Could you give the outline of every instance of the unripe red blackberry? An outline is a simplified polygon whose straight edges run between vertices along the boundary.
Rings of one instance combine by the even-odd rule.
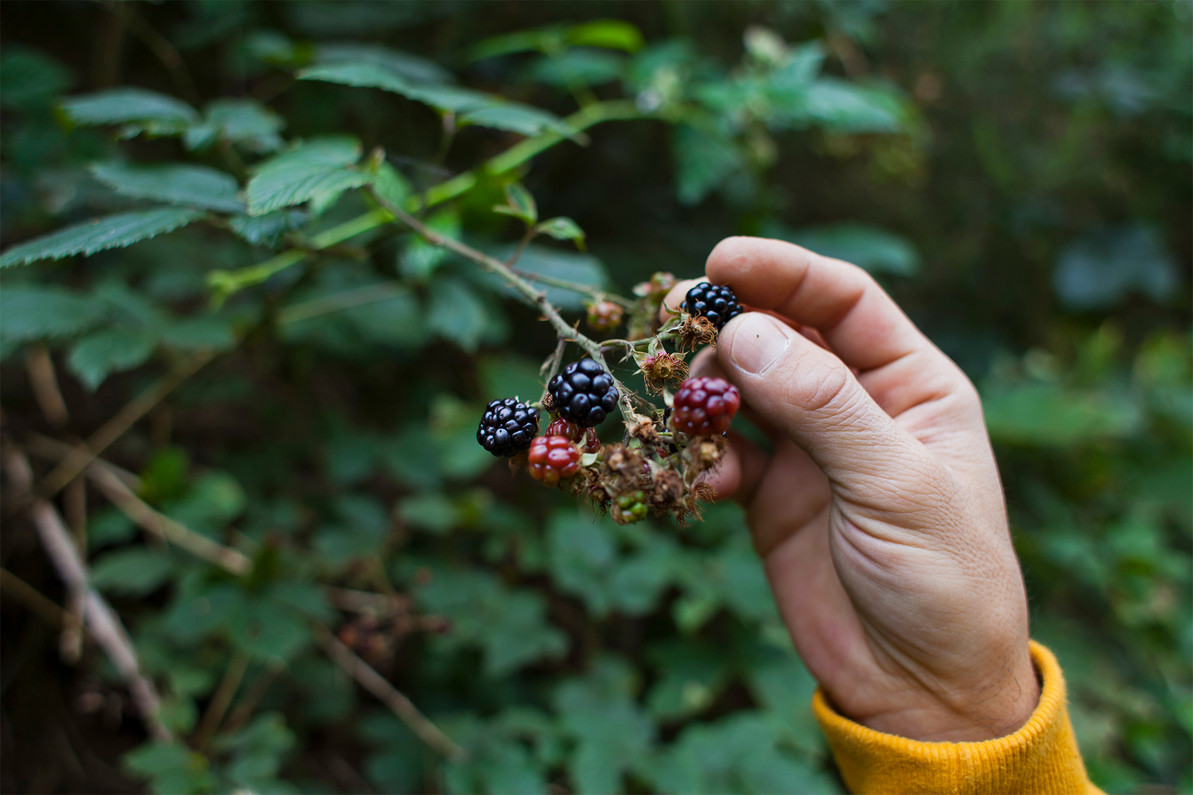
[[[514,398],[492,400],[487,406],[477,429],[477,440],[486,450],[495,456],[510,457],[527,448],[538,431],[539,419],[537,410]]]
[[[695,436],[708,435],[718,435],[725,432],[741,404],[741,398],[738,389],[723,378],[701,377],[686,380],[675,394],[672,407],[671,423],[674,428],[684,433]]]
[[[618,393],[612,376],[590,357],[568,364],[562,372],[553,377],[547,386],[552,397],[554,409],[560,417],[584,427],[593,427],[601,423],[617,407]]]
[[[580,445],[583,453],[596,453],[600,448],[601,444],[595,428],[585,428],[561,418],[558,418],[549,423],[544,435],[549,436],[564,436],[573,442]]]
[[[565,436],[539,436],[532,441],[528,456],[528,463],[531,476],[548,486],[557,485],[561,479],[570,478],[578,472],[581,456],[580,449]]]
[[[611,301],[604,300],[586,304],[588,325],[594,330],[603,332],[612,331],[620,324],[624,314],[623,306]]]
[[[683,310],[694,317],[702,316],[707,318],[719,332],[727,322],[743,311],[732,289],[724,285],[713,285],[705,281],[693,286],[688,292],[683,303]]]

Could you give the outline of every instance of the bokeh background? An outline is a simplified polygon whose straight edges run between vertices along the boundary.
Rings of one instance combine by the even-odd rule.
[[[782,237],[866,266],[983,391],[1039,639],[1060,656],[1081,748],[1094,781],[1109,792],[1191,792],[1193,739],[1191,237],[1193,210],[1193,18],[1189,2],[549,2],[220,2],[8,2],[0,11],[0,251],[87,219],[154,206],[199,207],[207,218],[130,246],[49,261],[11,256],[0,273],[3,481],[0,785],[5,792],[835,792],[841,788],[807,708],[812,682],[789,646],[735,505],[717,506],[685,529],[655,520],[620,528],[493,460],[474,443],[476,418],[493,396],[538,397],[537,366],[554,348],[550,330],[462,262],[388,227],[369,228],[237,292],[214,309],[209,279],[312,244],[372,207],[360,190],[323,191],[308,205],[250,219],[236,193],[260,164],[294,141],[336,134],[376,148],[412,196],[471,170],[537,134],[544,117],[506,108],[471,126],[434,108],[455,83],[561,116],[610,111],[580,142],[562,141],[427,213],[434,226],[489,252],[507,252],[521,235],[519,221],[490,211],[514,178],[533,194],[543,217],[570,216],[587,234],[583,253],[566,241],[536,240],[522,262],[527,269],[602,285],[624,295],[657,270],[695,276],[715,241],[734,232]],[[127,676],[76,630],[80,590],[63,586],[30,505],[50,506],[101,596],[115,609],[161,708],[147,721]],[[295,78],[300,70],[366,65],[398,75],[422,95]],[[457,758],[395,693],[404,694],[467,758]],[[570,318],[582,315],[576,296],[553,292]],[[83,439],[100,457],[66,460]],[[137,170],[183,162],[207,171]],[[103,93],[130,86],[168,97]],[[57,239],[55,255],[89,247]],[[23,463],[42,499],[30,503]]]

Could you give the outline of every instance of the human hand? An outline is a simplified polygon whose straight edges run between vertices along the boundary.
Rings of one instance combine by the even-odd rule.
[[[709,482],[721,497],[741,501],[781,614],[805,663],[837,710],[869,728],[918,740],[972,741],[1004,736],[1023,726],[1035,708],[1040,692],[1029,654],[1028,614],[1022,577],[1009,534],[1002,491],[975,388],[958,367],[924,337],[884,291],[861,268],[783,242],[740,237],[723,240],[707,258],[707,281],[730,286],[748,310],[725,326],[714,351],[705,351],[693,362],[693,375],[723,375],[737,385],[754,420],[774,441],[771,454],[731,431],[729,452]],[[665,306],[679,307],[693,280],[671,290]]]

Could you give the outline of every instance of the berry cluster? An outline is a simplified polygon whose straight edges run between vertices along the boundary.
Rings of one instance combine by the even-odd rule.
[[[743,311],[732,289],[724,285],[713,285],[707,282],[700,282],[689,290],[683,303],[683,309],[694,317],[706,317],[714,326],[718,332],[732,319]]]
[[[538,431],[539,419],[537,410],[514,398],[506,398],[492,401],[488,404],[477,431],[477,439],[483,448],[495,456],[509,457],[515,455],[528,447]]]
[[[673,400],[671,423],[677,430],[692,436],[718,435],[725,432],[741,404],[740,392],[724,378],[702,377],[687,380],[676,393]]]
[[[650,327],[641,343],[614,339],[600,345],[602,355],[611,344],[627,346],[626,358],[637,362],[648,394],[668,397],[669,389],[680,386],[664,407],[656,408],[645,398],[627,391],[597,358],[585,358],[569,364],[550,379],[540,406],[552,415],[544,435],[539,435],[539,405],[508,398],[489,402],[478,428],[477,439],[492,455],[514,457],[513,466],[525,462],[532,477],[545,485],[562,487],[579,497],[586,498],[620,524],[637,523],[649,515],[671,515],[682,522],[686,517],[699,514],[699,502],[714,495],[700,475],[718,465],[728,444],[723,435],[742,403],[739,391],[723,378],[686,378],[688,368],[682,352],[668,353],[662,342],[673,339],[683,352],[685,343],[710,344],[724,324],[743,311],[729,287],[702,282],[691,289],[683,301],[684,315],[672,318],[655,330],[646,316],[657,316],[663,294],[675,281],[669,274],[660,274],[640,287],[641,302],[631,306],[631,330]],[[595,428],[621,405],[627,433],[620,442],[602,445]],[[610,301],[589,305],[591,322],[598,327],[619,321],[622,307]]]
[[[593,427],[601,423],[616,407],[619,395],[612,376],[595,360],[588,358],[567,365],[562,372],[553,377],[547,387],[552,397],[554,409],[563,418],[584,427]]]

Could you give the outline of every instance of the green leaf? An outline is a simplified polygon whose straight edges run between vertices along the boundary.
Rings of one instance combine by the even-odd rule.
[[[171,322],[159,330],[160,341],[171,349],[185,351],[201,351],[208,350],[225,351],[235,347],[236,339],[231,317],[213,314],[180,319]]]
[[[343,63],[314,67],[299,73],[299,79],[323,81],[346,85],[381,89],[430,106],[442,112],[458,114],[460,125],[470,124],[532,135],[548,130],[564,135],[574,135],[575,131],[555,115],[542,110],[506,101],[499,97],[454,86],[415,84],[396,72],[374,63]]]
[[[401,518],[415,527],[436,535],[443,535],[457,524],[457,513],[455,505],[446,495],[439,493],[429,493],[421,495],[412,495],[401,502],[399,512]]]
[[[115,328],[95,332],[79,340],[72,348],[67,359],[68,368],[91,390],[95,390],[110,374],[134,368],[144,363],[153,353],[157,341],[155,335],[146,329],[132,328]]]
[[[605,267],[596,257],[545,246],[531,244],[525,248],[517,259],[516,266],[519,270],[532,274],[538,274],[600,289],[607,289],[609,282]],[[563,310],[580,310],[588,298],[586,294],[552,286],[537,285],[546,293],[548,300]],[[487,274],[483,278],[496,290],[510,295],[510,288],[498,278]],[[498,247],[493,254],[499,259],[506,260],[514,253],[515,247]]]
[[[67,336],[83,332],[101,322],[107,314],[107,309],[102,302],[61,288],[28,284],[5,285],[0,292],[0,339],[6,345],[38,339]]]
[[[193,107],[177,99],[150,91],[136,88],[119,88],[100,92],[68,98],[61,105],[69,120],[80,125],[97,125],[143,123],[154,123],[162,130],[179,129],[199,121],[199,115]]]
[[[545,234],[557,240],[573,240],[580,249],[584,249],[585,234],[572,219],[560,216],[539,223],[535,228],[536,233]]]
[[[123,765],[146,781],[152,791],[159,793],[194,793],[201,795],[218,791],[219,781],[211,771],[207,757],[192,751],[180,742],[154,742],[140,745],[122,756]]]
[[[1139,408],[1127,395],[1108,392],[1084,391],[1046,383],[1007,387],[992,386],[983,391],[983,408],[988,429],[995,443],[1007,443],[1036,448],[1057,448],[1074,447],[1096,441],[1128,437],[1140,429],[1143,419]]]
[[[400,269],[403,276],[417,282],[425,282],[451,254],[447,249],[433,244],[416,235],[409,238],[400,255]],[[458,239],[461,231],[461,223],[459,213],[453,208],[449,207],[431,216],[425,223],[428,229],[444,237]]]
[[[468,283],[458,279],[441,279],[432,282],[430,290],[430,301],[427,318],[428,328],[436,334],[457,344],[465,351],[474,352],[488,326],[489,308]]]
[[[410,182],[388,163],[382,162],[378,166],[372,181],[372,186],[380,198],[396,206],[401,207],[403,202],[414,192]]]
[[[463,113],[458,120],[459,126],[472,125],[518,133],[527,136],[533,136],[548,131],[564,136],[574,136],[577,131],[557,116],[546,111],[516,103],[506,103]]]
[[[370,177],[365,171],[352,169],[359,159],[361,152],[360,144],[353,138],[335,137],[310,140],[270,159],[256,168],[246,190],[250,215],[260,216],[283,207],[297,205],[313,200],[325,202],[345,190],[366,185]]]
[[[146,166],[111,162],[93,164],[89,170],[98,180],[124,196],[226,212],[244,212],[244,205],[237,195],[239,185],[232,175],[206,167],[180,164],[169,164]]]
[[[175,570],[175,563],[168,550],[162,548],[135,547],[113,551],[102,556],[93,564],[91,582],[97,588],[103,591],[133,596],[145,596],[154,591],[170,580]]]
[[[301,228],[308,220],[307,213],[301,210],[284,209],[257,216],[243,215],[233,216],[228,222],[233,232],[252,245],[268,247],[275,246],[284,233]]]
[[[8,44],[0,55],[0,107],[27,109],[43,107],[69,87],[72,81],[71,72],[57,61],[36,50],[18,45]]]
[[[644,40],[639,29],[627,21],[606,19],[590,21],[569,28],[567,32],[568,43],[574,46],[586,46],[634,52],[642,48]]]
[[[801,103],[791,105],[791,113],[783,114],[784,108],[776,108],[776,116],[794,121],[816,123],[836,132],[852,134],[900,132],[908,123],[909,110],[904,98],[892,87],[880,84],[868,86],[859,85],[836,78],[820,78],[806,89]]]
[[[767,225],[765,235],[790,241],[822,255],[851,262],[874,274],[887,273],[910,277],[919,271],[920,257],[914,246],[906,238],[872,225],[857,223],[842,223],[833,225],[790,229],[777,225]]]
[[[518,183],[510,183],[505,188],[505,193],[507,200],[507,205],[493,207],[495,212],[509,215],[519,218],[529,225],[536,222],[538,216],[536,203],[532,195],[525,187]]]
[[[1107,310],[1123,302],[1133,293],[1141,294],[1158,303],[1168,302],[1176,291],[1180,279],[1178,263],[1167,249],[1160,229],[1152,225],[1137,224],[1099,228],[1069,244],[1060,254],[1053,280],[1054,289],[1064,304],[1078,310]]]
[[[161,208],[113,215],[69,227],[11,248],[0,257],[0,269],[47,259],[60,259],[78,254],[89,255],[108,249],[125,247],[145,239],[170,232],[203,218],[205,212],[191,208]]]
[[[323,44],[318,46],[315,57],[317,64],[357,63],[374,64],[417,84],[434,83],[451,83],[454,75],[434,62],[409,53],[375,45],[356,43],[349,44]]]
[[[188,150],[202,150],[220,141],[241,146],[250,151],[263,154],[273,152],[281,148],[284,142],[279,134],[286,124],[281,117],[255,101],[242,99],[215,100],[206,107],[203,121],[186,129],[183,140]]]
[[[618,80],[624,73],[627,61],[625,56],[616,53],[589,49],[572,49],[557,57],[545,55],[539,56],[529,64],[523,73],[525,80],[564,89],[598,86]]]
[[[673,153],[677,163],[677,195],[682,204],[691,205],[698,203],[727,179],[743,167],[743,161],[736,144],[733,140],[714,130],[689,124],[678,124],[674,131]]]

